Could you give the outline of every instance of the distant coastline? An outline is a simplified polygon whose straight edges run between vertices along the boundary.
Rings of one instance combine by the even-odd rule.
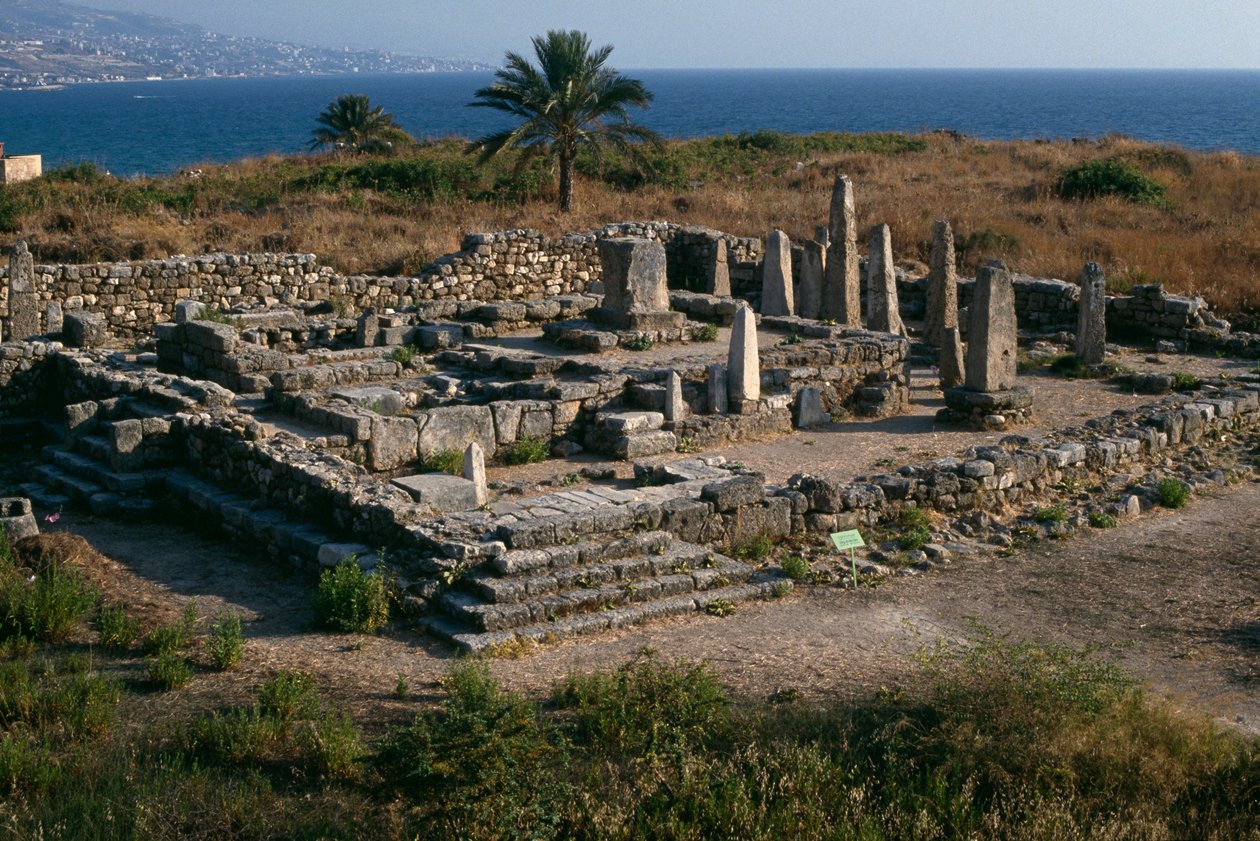
[[[1203,151],[1228,150],[1260,156],[1260,71],[816,70],[644,70],[632,71],[656,96],[643,121],[665,136],[684,138],[769,130],[794,133],[952,130],[981,140],[1094,138],[1115,134]],[[417,137],[476,136],[503,127],[494,113],[466,107],[476,89],[493,78],[491,71],[452,70],[419,73],[287,75],[247,78],[170,79],[64,87],[56,97],[33,97],[30,91],[0,91],[5,113],[4,138],[10,149],[42,154],[47,167],[84,160],[121,175],[169,173],[188,166],[306,150],[315,115],[339,94],[366,93]],[[135,99],[133,93],[153,94],[159,88],[164,96]]]

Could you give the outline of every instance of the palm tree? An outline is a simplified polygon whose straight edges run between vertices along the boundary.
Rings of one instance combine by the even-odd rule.
[[[386,113],[381,106],[372,107],[367,95],[343,95],[324,109],[315,119],[321,126],[312,132],[311,149],[327,147],[358,153],[391,151],[396,143],[411,143],[415,140],[396,123],[393,115]]]
[[[574,161],[580,147],[588,147],[599,161],[604,146],[611,146],[625,153],[633,162],[643,163],[633,141],[659,142],[655,132],[631,122],[626,108],[632,106],[646,108],[653,98],[640,81],[620,75],[615,69],[604,66],[613,48],[607,45],[593,51],[586,33],[575,31],[552,31],[532,39],[537,67],[515,52],[506,52],[506,66],[496,72],[496,82],[475,92],[471,107],[485,107],[503,111],[522,119],[521,125],[476,139],[468,146],[468,152],[478,152],[483,163],[509,147],[522,149],[521,166],[539,154],[559,161],[559,205],[564,212],[573,208]]]

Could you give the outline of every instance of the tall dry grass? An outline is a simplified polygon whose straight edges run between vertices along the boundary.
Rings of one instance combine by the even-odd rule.
[[[897,259],[904,263],[927,263],[932,221],[943,217],[953,222],[964,270],[989,257],[1002,257],[1015,271],[1074,280],[1087,260],[1101,263],[1115,289],[1139,282],[1162,282],[1172,291],[1203,295],[1223,312],[1240,313],[1260,308],[1260,159],[1233,153],[1202,154],[1112,137],[1093,142],[983,142],[950,134],[922,135],[922,150],[888,154],[874,151],[758,154],[740,171],[716,178],[710,173],[684,189],[651,183],[629,190],[588,178],[578,180],[576,212],[562,215],[554,205],[549,187],[527,202],[461,195],[429,199],[363,189],[295,189],[301,175],[327,164],[327,159],[273,157],[209,167],[193,198],[145,200],[100,183],[61,183],[28,202],[11,227],[32,242],[39,258],[51,261],[153,257],[210,250],[312,252],[344,272],[412,274],[427,261],[456,248],[466,232],[528,227],[556,235],[629,219],[662,219],[709,226],[742,236],[759,236],[778,226],[795,239],[810,237],[826,219],[833,177],[844,172],[854,179],[860,237],[878,222],[890,225]],[[1131,204],[1113,196],[1084,202],[1059,198],[1053,188],[1064,168],[1101,157],[1128,161],[1169,188],[1167,209]],[[678,141],[666,151],[691,167],[704,155],[703,141]],[[143,188],[161,194],[190,190],[189,183],[171,178],[145,180]],[[448,141],[414,152],[458,159],[458,144]]]

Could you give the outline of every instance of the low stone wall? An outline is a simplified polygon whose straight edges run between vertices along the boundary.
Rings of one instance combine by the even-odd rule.
[[[51,382],[47,366],[59,347],[46,342],[30,342],[12,341],[0,344],[0,420],[30,416],[38,413],[42,398],[48,390]]]

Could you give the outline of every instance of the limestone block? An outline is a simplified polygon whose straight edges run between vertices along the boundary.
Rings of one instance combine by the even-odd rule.
[[[764,476],[757,474],[747,474],[708,483],[701,488],[701,499],[713,504],[714,510],[720,512],[729,511],[741,506],[759,503],[764,499]]]
[[[794,297],[792,281],[791,243],[786,234],[777,229],[766,237],[762,288],[761,311],[764,316],[790,316],[794,314]]]
[[[25,498],[17,497],[0,498],[0,527],[5,531],[10,547],[19,540],[39,534],[38,524],[33,514],[30,500]]]
[[[93,348],[102,346],[106,342],[107,336],[106,327],[104,318],[96,314],[81,310],[65,313],[63,327],[63,340],[67,346],[82,348]]]
[[[826,253],[824,244],[816,241],[806,241],[803,245],[802,260],[800,270],[799,293],[797,304],[799,317],[810,319],[819,319],[825,270]]]
[[[725,414],[728,410],[728,401],[727,378],[725,370],[721,363],[715,362],[708,366],[707,377],[707,409],[710,414]]]
[[[486,474],[484,450],[475,442],[471,442],[465,450],[463,466],[463,477],[473,484],[477,505],[481,506],[488,502],[489,497]]]
[[[372,419],[371,432],[367,447],[370,468],[378,471],[393,470],[416,459],[418,452],[418,428],[415,420],[408,417],[389,417],[379,416]]]
[[[426,505],[440,513],[463,511],[475,509],[480,505],[475,484],[467,479],[446,474],[433,473],[407,476],[393,479],[392,484],[410,494],[415,502]]]
[[[821,394],[818,388],[808,387],[800,390],[797,395],[796,402],[797,427],[803,429],[813,428],[830,422],[830,415],[823,410]]]
[[[378,414],[389,416],[395,415],[402,411],[403,407],[402,396],[397,392],[388,388],[377,386],[367,386],[363,387],[340,387],[330,391],[331,397],[343,400],[353,405],[366,408]]]
[[[729,402],[736,404],[759,400],[760,396],[760,367],[758,341],[754,314],[749,307],[743,306],[736,313],[731,334],[727,368],[728,376],[728,394]]]
[[[949,221],[939,220],[933,224],[933,236],[928,283],[926,293],[926,306],[924,332],[926,342],[945,349],[945,329],[958,326],[957,281],[955,259],[954,237]]]
[[[669,305],[666,272],[666,254],[661,241],[631,237],[599,240],[598,246],[602,270],[602,279],[605,287],[603,307],[608,310],[632,312],[668,311]]]
[[[1079,360],[1088,365],[1099,365],[1104,361],[1106,350],[1106,322],[1105,279],[1102,269],[1098,264],[1092,262],[1085,265],[1081,278],[1079,306],[1076,339],[1076,354]]]
[[[966,362],[966,387],[974,391],[993,392],[1014,387],[1016,378],[1017,350],[1017,329],[1013,287],[1007,268],[999,261],[992,261],[978,271],[971,305]]]
[[[419,452],[424,453],[452,449],[463,451],[468,444],[475,441],[485,450],[494,451],[497,444],[492,410],[487,406],[451,406],[431,409],[426,414],[428,420],[420,419]]]
[[[835,179],[830,207],[827,254],[819,318],[835,320],[840,326],[861,327],[861,303],[855,204],[852,184],[848,176],[842,175]]]
[[[129,471],[142,469],[144,464],[143,447],[143,425],[140,419],[114,421],[110,428],[110,463],[115,471]]]

